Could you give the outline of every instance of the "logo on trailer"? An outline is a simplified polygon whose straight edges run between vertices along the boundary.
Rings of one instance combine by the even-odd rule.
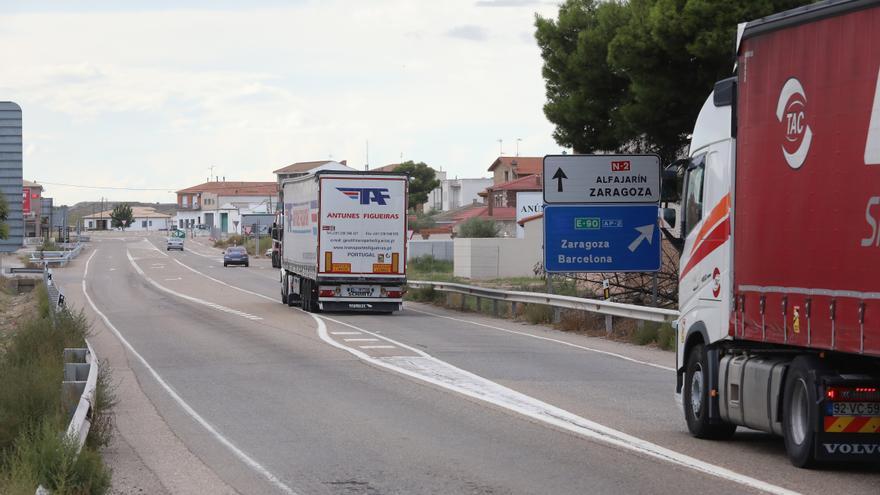
[[[611,161],[611,171],[614,172],[631,171],[631,162],[627,160],[625,161]]]
[[[720,270],[716,267],[713,272],[712,276],[714,284],[712,291],[714,297],[718,298],[721,290],[721,277]]]
[[[777,103],[776,114],[777,120],[783,125],[784,133],[784,141],[781,147],[785,160],[792,169],[799,169],[804,163],[810,148],[812,137],[812,131],[807,122],[807,98],[803,86],[797,78],[789,78],[783,86]]]
[[[388,203],[385,201],[390,199],[387,188],[336,188],[349,198],[359,201],[360,204],[367,205],[371,203],[375,203],[379,205],[385,205]]]

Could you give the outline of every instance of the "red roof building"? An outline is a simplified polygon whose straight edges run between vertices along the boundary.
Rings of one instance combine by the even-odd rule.
[[[499,156],[487,170],[493,173],[493,182],[497,185],[515,180],[528,175],[538,175],[542,174],[543,162],[543,157],[509,157]]]

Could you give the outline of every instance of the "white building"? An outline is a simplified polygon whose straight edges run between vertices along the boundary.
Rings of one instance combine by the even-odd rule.
[[[345,171],[351,171],[356,170],[346,165],[348,161],[344,160],[338,162],[330,160],[324,160],[322,161],[298,162],[278,169],[273,172],[276,176],[279,184],[286,179],[305,175],[322,170]]]
[[[216,235],[241,234],[241,214],[257,211],[275,212],[277,200],[277,182],[252,182],[212,181],[177,191],[177,201],[178,211],[174,218],[174,226],[184,229],[200,226],[209,230]]]
[[[153,231],[168,230],[171,225],[171,216],[157,212],[153,208],[149,207],[131,206],[134,220],[132,224],[125,229],[128,231]],[[83,217],[84,228],[87,230],[113,230],[111,217],[112,209],[98,213],[96,213]]]
[[[440,180],[440,186],[430,192],[427,200],[423,206],[423,210],[426,214],[432,210],[443,211],[449,211],[467,205],[475,203],[482,203],[482,199],[478,194],[494,183],[492,178],[459,178],[447,179],[447,171],[435,170],[435,178]],[[387,172],[393,171],[399,164],[391,164],[372,170]]]

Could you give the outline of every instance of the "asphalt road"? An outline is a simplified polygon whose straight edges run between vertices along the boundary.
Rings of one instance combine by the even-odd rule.
[[[396,315],[332,314],[317,318],[279,303],[278,273],[264,260],[253,260],[250,268],[224,267],[218,251],[187,239],[185,252],[165,252],[162,236],[100,235],[74,264],[55,273],[68,298],[96,319],[98,355],[109,355],[122,389],[118,427],[125,444],[116,454],[132,459],[120,472],[143,471],[130,485],[161,486],[167,493],[315,493],[366,494],[415,493],[733,493],[769,491],[879,493],[880,474],[867,469],[799,470],[788,464],[780,438],[744,430],[727,443],[700,441],[689,437],[673,398],[672,354],[417,304]]]

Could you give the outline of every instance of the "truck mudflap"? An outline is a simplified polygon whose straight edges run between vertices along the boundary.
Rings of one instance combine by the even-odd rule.
[[[875,377],[866,383],[857,381],[847,382],[844,376],[828,377],[824,398],[819,405],[820,410],[815,447],[816,460],[843,461],[880,462],[880,396]]]
[[[818,432],[815,447],[815,456],[818,461],[847,461],[870,462],[880,462],[880,432],[875,431],[874,433],[840,433]]]
[[[402,310],[402,301],[347,301],[319,301],[320,310],[329,312],[340,311],[374,312],[384,313]]]

